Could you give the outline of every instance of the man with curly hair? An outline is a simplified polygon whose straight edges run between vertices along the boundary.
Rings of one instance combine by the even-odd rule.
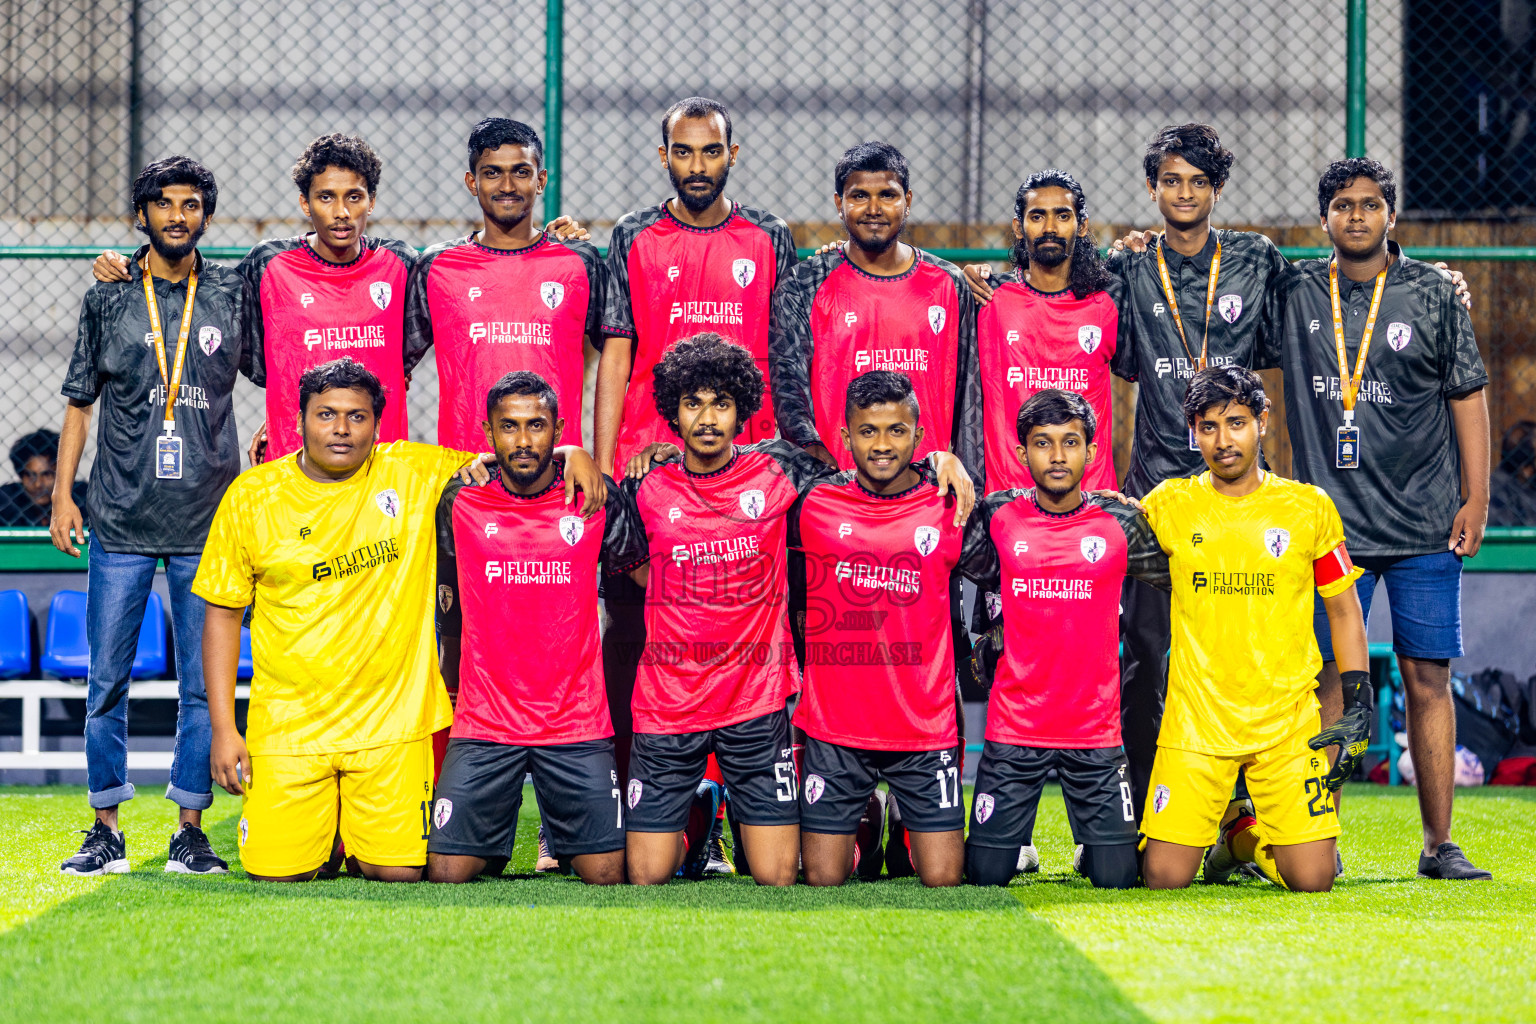
[[[716,755],[738,819],[746,866],[759,884],[790,885],[795,880],[799,858],[798,782],[786,702],[801,686],[788,617],[786,515],[808,487],[831,472],[823,463],[787,442],[772,439],[739,448],[733,441],[761,406],[765,384],[751,352],[707,332],[679,342],[654,369],[656,410],[683,440],[685,449],[649,447],[629,462],[622,485],[638,523],[635,548],[605,567],[610,574],[626,572],[645,589],[646,644],[633,699],[634,738],[626,794],[627,862],[631,882],[656,885],[675,875],[687,855],[684,828],[710,752]],[[954,488],[965,503],[974,493],[957,460],[943,454],[936,463],[940,488]]]

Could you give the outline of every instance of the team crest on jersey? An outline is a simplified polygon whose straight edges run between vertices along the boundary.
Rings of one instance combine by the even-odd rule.
[[[201,328],[198,336],[199,346],[206,356],[211,356],[220,348],[222,341],[222,335],[220,329],[210,324]]]
[[[454,593],[451,586],[444,584],[439,584],[437,596],[439,608],[445,614],[451,611],[454,601]]]
[[[732,262],[732,277],[740,287],[745,288],[751,283],[755,276],[755,262],[747,258],[738,258]]]
[[[447,798],[439,798],[436,802],[433,814],[434,827],[440,830],[446,826],[453,812],[453,805],[451,800]]]
[[[246,843],[248,839],[249,827],[248,820],[242,816],[239,825],[239,844],[242,848]]]
[[[539,293],[542,301],[549,309],[554,310],[562,303],[565,294],[562,282],[547,281],[542,283],[539,288]]]
[[[926,556],[936,548],[940,538],[940,531],[934,526],[918,526],[914,533],[914,544],[920,555]]]
[[[739,495],[739,504],[743,513],[750,519],[756,519],[762,516],[765,510],[765,497],[763,491],[756,489],[748,489]]]
[[[995,801],[991,794],[982,793],[975,796],[974,805],[977,824],[985,823],[991,816],[995,808]]]
[[[1168,805],[1170,798],[1170,791],[1166,785],[1159,784],[1155,789],[1153,801],[1154,813],[1160,813]]]
[[[808,804],[816,804],[825,791],[825,781],[820,775],[810,774],[805,778],[804,790]]]
[[[627,801],[630,809],[634,809],[638,804],[642,798],[643,792],[643,784],[641,780],[632,778],[629,782],[627,792]]]
[[[1288,547],[1290,540],[1290,535],[1287,529],[1276,527],[1266,529],[1264,536],[1264,544],[1266,551],[1276,558],[1280,558]]]
[[[986,609],[990,619],[995,620],[1002,612],[1001,593],[987,591],[984,595]]]
[[[568,545],[574,546],[581,538],[584,532],[584,522],[579,516],[573,515],[561,516],[558,522],[558,532]]]
[[[397,518],[401,509],[401,503],[397,491],[391,487],[376,494],[375,499],[378,506],[383,513],[391,518]]]
[[[1394,351],[1401,351],[1410,344],[1412,336],[1412,327],[1406,323],[1398,322],[1393,322],[1388,325],[1387,334],[1388,343]]]
[[[1092,354],[1100,345],[1102,338],[1101,328],[1095,325],[1082,325],[1078,331],[1078,344],[1086,354]]]
[[[1241,315],[1243,310],[1243,299],[1241,295],[1236,293],[1230,293],[1219,297],[1217,301],[1217,309],[1224,320],[1229,323],[1235,323]]]
[[[386,310],[389,306],[392,295],[392,290],[389,283],[380,281],[369,284],[369,296],[379,309]]]
[[[928,308],[928,320],[933,331],[937,336],[942,330],[946,321],[946,312],[943,306],[937,305],[933,305]]]
[[[1105,553],[1107,546],[1105,539],[1095,535],[1089,535],[1080,539],[1080,551],[1083,557],[1091,563],[1096,563]]]

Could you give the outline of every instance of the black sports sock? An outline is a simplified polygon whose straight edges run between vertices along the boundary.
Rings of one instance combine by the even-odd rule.
[[[975,885],[1007,886],[1017,872],[1019,848],[1000,849],[967,844],[965,848],[965,870],[967,883]]]
[[[1135,887],[1140,883],[1136,843],[1110,845],[1084,845],[1082,861],[1082,871],[1096,888],[1126,889]]]

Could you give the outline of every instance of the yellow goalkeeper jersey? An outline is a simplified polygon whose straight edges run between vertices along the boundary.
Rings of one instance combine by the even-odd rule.
[[[1207,472],[1196,477],[1166,480],[1145,497],[1146,515],[1169,559],[1173,581],[1171,650],[1166,707],[1158,741],[1160,746],[1228,756],[1252,753],[1274,746],[1301,728],[1316,728],[1315,677],[1322,665],[1313,631],[1314,587],[1326,598],[1345,591],[1361,573],[1348,560],[1342,524],[1334,503],[1321,489],[1266,473],[1257,491],[1237,499],[1216,492]]]
[[[476,454],[402,441],[376,446],[365,465],[347,482],[322,484],[307,478],[292,455],[241,474],[226,491],[212,525],[192,591],[211,603],[228,607],[254,605],[251,626],[254,669],[246,740],[251,754],[315,754],[351,751],[417,740],[451,723],[451,710],[439,670],[433,622],[436,559],[435,512],[444,484]]]

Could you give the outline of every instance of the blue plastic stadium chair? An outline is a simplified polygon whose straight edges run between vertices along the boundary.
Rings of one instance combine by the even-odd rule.
[[[237,680],[250,680],[253,676],[253,662],[251,634],[248,628],[242,627],[241,634],[241,645],[237,671]]]
[[[24,592],[17,590],[0,591],[0,678],[16,678],[28,676],[31,672],[32,652],[31,626],[29,604]]]
[[[131,672],[131,678],[138,679],[158,678],[166,674],[168,661],[167,652],[167,630],[163,602],[159,595],[153,591],[148,595],[138,640],[136,653]]]
[[[86,593],[78,591],[64,590],[56,593],[50,603],[40,667],[45,675],[66,679],[85,679],[88,673],[89,653],[86,630]]]

